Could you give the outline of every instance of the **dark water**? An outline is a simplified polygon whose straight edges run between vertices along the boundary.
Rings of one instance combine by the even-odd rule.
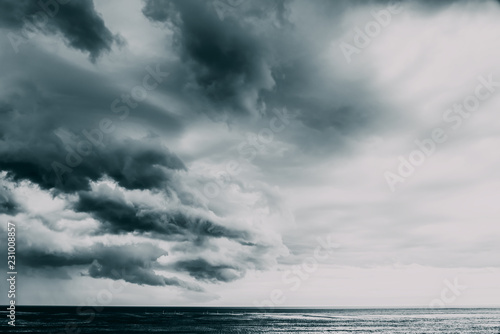
[[[310,309],[290,309],[262,312],[256,309],[222,308],[180,308],[108,307],[96,310],[87,306],[78,310],[74,307],[22,307],[17,309],[15,328],[7,325],[6,311],[2,311],[1,315],[3,319],[0,325],[0,332],[5,333],[160,333],[334,333],[382,333],[386,334],[403,333],[469,333],[500,334],[500,309],[441,309],[437,310],[425,309],[347,309],[320,310]]]

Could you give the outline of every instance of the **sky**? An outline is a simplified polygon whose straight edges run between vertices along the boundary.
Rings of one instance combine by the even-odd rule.
[[[500,306],[500,237],[498,195],[500,180],[500,123],[496,121],[500,104],[500,49],[498,45],[500,5],[497,1],[241,0],[106,1],[102,0],[7,0],[0,2],[0,209],[1,249],[7,249],[7,222],[16,224],[18,286],[17,303],[27,305],[129,305],[252,306],[269,309],[287,306],[356,307],[423,307]],[[8,283],[1,281],[2,292]]]

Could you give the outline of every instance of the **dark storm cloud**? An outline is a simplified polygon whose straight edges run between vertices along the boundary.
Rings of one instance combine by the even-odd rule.
[[[223,8],[222,17],[217,6],[221,1],[165,1],[147,0],[143,9],[144,15],[154,22],[167,22],[174,32],[173,47],[178,51],[183,67],[192,75],[178,76],[176,80],[184,83],[185,91],[193,92],[192,100],[209,101],[196,107],[204,112],[228,116],[228,122],[243,114],[253,113],[265,118],[274,118],[273,109],[286,110],[296,115],[296,120],[303,123],[306,128],[302,134],[286,132],[287,140],[295,143],[306,151],[335,148],[337,152],[352,134],[373,126],[380,120],[388,118],[389,108],[378,100],[366,83],[366,76],[347,80],[328,70],[328,65],[321,56],[332,41],[322,30],[316,39],[307,37],[310,27],[303,26],[303,22],[294,22],[290,15],[293,6],[298,4],[311,6],[322,25],[321,29],[335,31],[342,11],[353,5],[346,2],[319,1],[312,3],[284,1],[272,1],[273,6],[267,6],[271,2],[245,1],[240,6]]]
[[[369,73],[353,78],[344,78],[329,70],[324,58],[318,57],[331,45],[335,32],[341,32],[342,13],[355,6],[399,4],[401,1],[382,0],[300,1],[241,1],[234,5],[227,5],[225,1],[198,1],[194,0],[178,1],[146,0],[143,9],[144,15],[153,22],[166,22],[174,32],[173,46],[178,52],[184,67],[192,74],[178,79],[189,90],[198,89],[199,96],[193,99],[207,99],[214,107],[198,106],[203,112],[236,115],[251,112],[273,115],[269,110],[286,108],[299,114],[297,119],[309,128],[323,132],[330,131],[336,136],[335,141],[342,141],[341,136],[352,136],[354,132],[368,132],[388,119],[397,119],[390,111],[391,107],[380,101],[369,84]],[[303,9],[308,6],[316,19],[312,26],[304,26],[306,22],[298,20],[289,14]],[[417,3],[429,10],[435,10],[457,2],[468,2],[459,0],[439,1],[422,0]],[[409,1],[402,1],[404,7],[414,5]],[[318,30],[315,35],[307,35],[312,30]],[[317,140],[310,145],[319,145]]]
[[[202,280],[212,282],[228,282],[233,281],[240,278],[244,273],[241,268],[237,268],[230,265],[224,264],[220,265],[216,265],[209,263],[206,259],[198,259],[188,260],[176,262],[172,267],[176,270],[188,272],[190,276],[194,277],[198,280]]]
[[[277,255],[275,245],[264,241],[261,235],[259,241],[246,243],[244,251],[235,251],[229,257],[225,256],[218,259],[200,256],[195,256],[177,261],[174,263],[167,265],[167,268],[187,273],[192,277],[198,280],[215,283],[220,282],[229,282],[240,279],[245,276],[248,270],[264,270],[275,263],[275,258]],[[184,253],[189,252],[189,249],[184,249]],[[179,247],[178,250],[183,247]]]
[[[219,109],[240,114],[251,112],[258,97],[260,90],[272,88],[274,84],[265,55],[265,39],[261,39],[234,18],[223,21],[218,15],[213,2],[209,1],[152,1],[146,1],[143,10],[144,15],[153,21],[168,22],[174,25],[175,42],[185,66],[190,70],[196,81],[189,86],[195,87]],[[251,16],[263,15],[260,11]]]
[[[122,279],[128,282],[142,285],[165,286],[176,286],[195,291],[203,291],[198,285],[187,282],[174,277],[169,278],[155,274],[154,269],[158,269],[158,264],[156,260],[161,256],[167,255],[167,252],[158,247],[151,244],[145,243],[141,244],[106,246],[102,244],[96,244],[90,247],[82,248],[77,248],[70,252],[52,252],[44,249],[36,248],[31,248],[25,244],[21,245],[24,251],[18,255],[19,261],[23,266],[44,271],[48,271],[52,268],[57,269],[63,267],[84,267],[89,268],[87,272],[82,274],[95,278],[107,278],[117,280]]]
[[[63,36],[66,43],[73,48],[89,53],[91,59],[94,60],[104,51],[110,51],[113,43],[123,43],[120,37],[112,34],[106,26],[102,18],[95,10],[94,4],[92,0],[76,0],[66,1],[44,0],[40,1],[32,0],[6,0],[0,2],[0,28],[7,28],[16,31],[17,37],[9,37],[12,38],[23,38],[19,34],[26,35],[26,31],[21,32],[22,29],[31,30],[38,29],[45,33],[53,34],[60,32]]]
[[[109,109],[113,101],[124,92],[110,88],[109,79],[103,79],[97,74],[92,74],[57,61],[42,53],[37,55],[39,62],[32,62],[27,55],[20,55],[14,64],[24,66],[30,72],[31,80],[13,73],[12,68],[4,64],[6,87],[0,91],[0,113],[2,120],[0,127],[0,169],[8,172],[10,178],[15,181],[30,180],[44,189],[55,189],[67,192],[89,189],[89,182],[108,175],[122,186],[129,189],[144,189],[164,187],[168,182],[171,173],[177,170],[186,170],[182,161],[156,138],[131,139],[126,137],[117,138],[116,133],[103,133],[100,124],[103,119],[112,121],[110,129],[119,129],[124,122]],[[136,110],[130,112],[130,118],[134,117],[138,121],[144,119],[174,134],[182,130],[182,126],[178,121],[143,102]],[[6,57],[6,62],[12,61],[11,57]]]
[[[149,244],[138,246],[116,246],[104,252],[100,252],[100,257],[94,260],[88,272],[91,277],[98,278],[115,278],[121,276],[127,281],[132,283],[161,286],[170,285],[177,286],[191,290],[198,291],[203,291],[200,287],[195,284],[186,282],[174,277],[169,278],[155,274],[153,270],[156,266],[156,259],[161,256],[167,254],[163,250]]]
[[[121,142],[112,141],[102,148],[94,147],[94,151],[87,156],[82,157],[75,152],[76,147],[67,146],[63,142],[56,139],[41,135],[38,140],[48,140],[44,142],[38,142],[25,140],[17,142],[12,139],[0,142],[0,169],[7,172],[7,177],[15,181],[28,180],[39,185],[42,189],[55,189],[66,192],[72,192],[80,190],[88,190],[91,181],[95,181],[105,176],[111,177],[121,186],[128,189],[153,189],[165,187],[168,183],[172,171],[185,169],[184,165],[177,156],[169,152],[167,148],[158,145],[152,142],[127,139]]]
[[[179,241],[185,241],[189,240],[197,243],[209,238],[226,238],[244,242],[249,236],[248,232],[230,229],[212,222],[189,212],[187,208],[181,208],[172,211],[145,206],[147,205],[127,202],[119,191],[114,191],[106,187],[100,187],[99,191],[79,193],[79,198],[75,206],[76,211],[89,213],[103,224],[99,233],[106,233],[119,234],[131,232],[142,233],[151,233],[155,237],[166,240]]]

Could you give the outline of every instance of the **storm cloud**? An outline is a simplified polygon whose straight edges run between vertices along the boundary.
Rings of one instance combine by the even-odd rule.
[[[173,268],[180,271],[184,271],[188,272],[190,276],[200,280],[204,280],[212,282],[229,282],[241,278],[241,274],[245,274],[240,272],[241,268],[239,268],[226,264],[210,264],[207,260],[203,259],[196,259],[192,260],[180,261],[174,264]]]
[[[197,1],[158,1],[152,0],[145,2],[143,12],[151,21],[168,22],[174,26],[175,44],[185,65],[191,72],[195,79],[194,89],[199,91],[219,109],[223,112],[242,114],[249,113],[255,113],[260,91],[273,89],[274,81],[272,76],[265,42],[250,29],[236,20],[222,21],[214,9],[214,3],[210,1],[203,2]],[[253,15],[263,14],[259,11]]]
[[[225,238],[242,242],[251,239],[247,231],[232,229],[212,222],[208,219],[196,214],[183,205],[178,205],[176,209],[157,208],[139,203],[128,202],[118,190],[114,191],[105,186],[91,192],[80,192],[75,208],[76,212],[87,212],[103,223],[100,233],[112,233],[116,234],[133,232],[142,233],[151,233],[153,237],[157,237],[165,240],[203,242],[203,240],[211,238]]]
[[[32,34],[39,30],[46,34],[61,33],[66,43],[73,48],[89,53],[89,57],[94,61],[104,52],[110,51],[114,43],[122,44],[123,40],[117,35],[113,34],[106,26],[102,18],[96,11],[92,0],[72,1],[55,1],[7,0],[0,3],[0,27],[14,30],[8,36],[15,49],[27,39]]]
[[[28,248],[20,257],[23,266],[39,269],[43,269],[69,267],[74,266],[88,268],[81,274],[96,278],[107,278],[115,280],[123,279],[127,282],[143,285],[162,286],[170,285],[184,288],[195,291],[202,291],[201,287],[195,284],[183,281],[177,278],[173,277],[168,278],[154,273],[154,269],[159,267],[156,261],[160,256],[167,255],[167,252],[159,248],[148,243],[140,244],[113,246],[106,246],[102,244],[96,244],[89,248],[78,248],[74,249],[70,252],[49,252],[43,249]]]

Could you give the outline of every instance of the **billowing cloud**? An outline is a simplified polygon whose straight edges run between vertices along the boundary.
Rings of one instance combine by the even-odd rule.
[[[39,150],[35,153],[27,146],[19,147],[20,151],[8,152],[9,148],[3,150],[4,158],[0,165],[3,170],[7,172],[7,176],[13,180],[29,180],[38,184],[45,189],[50,189],[54,188],[65,191],[72,191],[89,189],[89,182],[97,180],[105,176],[109,176],[125,187],[131,189],[145,189],[162,187],[168,183],[169,171],[184,168],[182,162],[174,155],[169,153],[168,149],[159,147],[153,144],[149,145],[131,140],[112,144],[106,150],[100,149],[85,158],[61,143],[53,139],[53,144],[45,146],[43,150]],[[134,152],[134,147],[138,150]]]
[[[54,106],[53,98],[48,97],[55,93],[49,87],[43,88],[20,79],[13,79],[1,95],[2,103],[0,110],[3,121],[0,127],[0,151],[2,156],[0,168],[8,173],[8,177],[14,180],[30,180],[45,189],[56,189],[67,192],[89,189],[89,182],[97,180],[105,176],[111,177],[124,187],[131,189],[144,189],[165,187],[173,171],[186,169],[182,161],[164,145],[154,138],[134,139],[128,137],[116,138],[115,130],[120,121],[117,117],[113,119],[110,111],[105,109],[111,102],[99,104],[100,109],[110,114],[90,115],[82,120],[82,114],[88,113],[84,107],[66,105],[62,111],[60,107]],[[85,103],[85,92],[81,96],[72,98]],[[68,98],[73,94],[79,94],[74,92],[68,92]],[[110,95],[110,102],[115,97]]]
[[[77,266],[89,268],[81,274],[96,278],[107,278],[117,280],[123,279],[128,282],[142,285],[163,286],[169,285],[176,286],[196,291],[202,291],[201,287],[195,284],[183,281],[174,277],[170,278],[155,274],[154,269],[159,267],[156,261],[159,257],[167,254],[165,251],[148,243],[137,244],[114,246],[106,246],[102,244],[96,244],[91,247],[85,248],[76,248],[70,251],[64,252],[50,252],[44,249],[28,248],[20,255],[19,259],[23,266],[39,269],[46,269]]]
[[[176,270],[188,272],[191,276],[197,279],[201,280],[205,280],[213,282],[229,282],[241,278],[240,272],[240,268],[233,267],[227,264],[210,264],[207,260],[203,259],[195,259],[193,260],[179,261],[173,266]]]
[[[256,112],[258,107],[259,94],[261,90],[271,90],[274,86],[274,80],[272,76],[266,46],[266,41],[247,27],[236,20],[222,21],[215,10],[214,3],[210,1],[203,2],[195,1],[153,1],[145,1],[143,12],[151,21],[167,22],[173,25],[176,46],[179,50],[182,61],[192,74],[194,82],[188,83],[193,89],[197,90],[223,112],[242,114]],[[259,10],[254,16],[263,15]]]
[[[102,186],[97,190],[79,193],[79,198],[75,206],[75,211],[88,213],[103,223],[100,233],[151,233],[153,237],[157,237],[166,240],[202,242],[209,238],[225,238],[242,242],[250,239],[250,235],[247,231],[232,229],[212,222],[207,218],[195,213],[188,207],[179,204],[176,209],[156,208],[144,203],[128,202],[119,190],[113,190],[106,186]]]
[[[312,7],[301,1],[245,1],[234,8],[220,1],[165,1],[147,0],[143,9],[144,15],[152,21],[166,23],[165,30],[169,33],[173,30],[172,47],[180,57],[180,64],[188,73],[175,79],[184,86],[183,93],[197,102],[189,102],[196,109],[206,113],[218,120],[226,120],[230,123],[246,115],[269,122],[275,115],[273,110],[286,110],[305,126],[302,133],[286,133],[287,139],[297,144],[305,151],[331,149],[332,145],[325,146],[324,142],[334,142],[337,152],[341,151],[353,135],[363,137],[379,125],[381,120],[392,116],[391,106],[377,96],[367,84],[365,76],[353,77],[336,68],[334,58],[328,59],[332,41],[339,37],[339,32],[331,27],[341,27],[340,17],[342,12],[352,6],[347,3],[320,1]],[[315,15],[314,29],[303,25]]]
[[[90,58],[94,61],[102,53],[110,50],[114,43],[123,43],[122,39],[110,31],[106,26],[102,18],[96,11],[92,0],[72,1],[55,1],[7,0],[0,3],[0,28],[7,28],[15,31],[7,35],[16,50],[23,39],[29,38],[29,34],[39,30],[47,34],[61,33],[65,42],[73,48],[89,53]]]

